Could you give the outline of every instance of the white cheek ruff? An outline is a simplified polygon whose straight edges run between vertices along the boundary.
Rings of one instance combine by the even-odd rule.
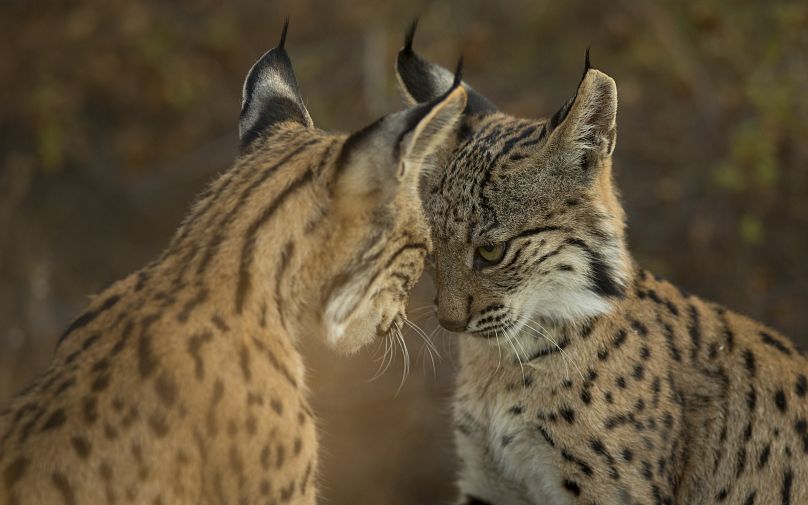
[[[588,290],[576,290],[562,289],[546,294],[550,296],[535,296],[533,302],[534,308],[533,312],[547,316],[554,319],[567,320],[581,319],[606,313],[610,310],[611,304],[604,298]]]
[[[574,285],[578,283],[570,283],[570,285],[561,285],[541,286],[533,287],[527,294],[528,299],[524,305],[527,313],[532,315],[543,316],[551,319],[563,321],[571,321],[603,314],[609,312],[611,308],[611,304],[608,299],[593,292],[585,285]]]
[[[325,327],[326,339],[329,344],[335,345],[344,338],[348,323],[349,316],[353,313],[361,310],[362,296],[364,292],[360,281],[354,280],[345,285],[339,287],[335,293],[331,295],[326,305],[323,316],[323,323]]]

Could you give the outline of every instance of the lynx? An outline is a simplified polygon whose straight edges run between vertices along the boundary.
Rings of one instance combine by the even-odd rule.
[[[317,438],[313,414],[308,405],[303,362],[295,344],[302,338],[322,338],[338,352],[347,353],[396,331],[403,321],[409,291],[418,278],[432,244],[416,187],[425,162],[452,137],[467,98],[459,85],[431,102],[387,116],[350,136],[317,130],[304,106],[284,43],[286,25],[279,45],[262,56],[246,76],[239,126],[241,152],[234,165],[204,192],[160,258],[98,294],[61,337],[52,365],[0,415],[0,503],[16,504],[187,503],[314,504],[317,497]]]
[[[443,326],[460,334],[460,365],[453,411],[460,472],[461,503],[502,505],[525,504],[808,504],[808,361],[785,337],[756,321],[689,294],[642,269],[632,258],[626,243],[625,218],[612,177],[612,156],[616,140],[617,87],[612,77],[590,67],[588,53],[584,73],[575,95],[548,120],[519,119],[501,112],[467,85],[468,103],[452,157],[426,182],[424,197],[434,243],[437,317]],[[451,73],[417,55],[412,49],[413,27],[397,60],[398,76],[410,101],[424,103],[444,93],[453,84]]]

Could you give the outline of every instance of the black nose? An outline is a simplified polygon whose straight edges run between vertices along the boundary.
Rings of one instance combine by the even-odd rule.
[[[450,331],[456,332],[460,332],[464,330],[466,326],[466,322],[461,320],[457,320],[445,319],[439,318],[438,321],[441,326]]]

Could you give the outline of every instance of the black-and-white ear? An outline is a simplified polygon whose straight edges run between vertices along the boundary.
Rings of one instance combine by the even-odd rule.
[[[412,48],[417,22],[417,18],[409,28],[405,36],[404,47],[399,51],[396,62],[396,73],[401,89],[410,104],[414,104],[428,102],[442,96],[452,85],[454,81],[454,76],[451,71],[439,65],[432,63],[415,53]],[[462,85],[467,93],[467,99],[466,114],[482,114],[494,112],[498,109],[484,97],[475,91],[463,81]]]
[[[272,126],[288,121],[297,122],[306,127],[312,127],[313,123],[301,97],[290,59],[284,47],[288,28],[288,18],[284,24],[280,40],[278,46],[268,51],[252,66],[245,79],[239,125],[240,149],[244,150],[258,137]]]
[[[603,157],[611,156],[615,148],[616,138],[617,88],[613,79],[601,71],[591,68],[588,49],[587,49],[583,76],[575,95],[563,105],[547,123],[546,128],[551,141],[559,141],[574,145],[584,151]]]
[[[350,136],[346,141],[337,162],[338,169],[341,173],[338,185],[338,193],[356,196],[375,194],[384,197],[404,182],[417,192],[418,180],[428,158],[444,150],[448,152],[454,144],[457,128],[467,104],[467,92],[458,83],[451,87],[448,92],[434,100],[387,116]]]

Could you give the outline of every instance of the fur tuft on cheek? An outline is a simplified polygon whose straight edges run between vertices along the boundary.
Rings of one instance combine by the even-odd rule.
[[[364,293],[362,277],[356,276],[346,283],[339,286],[329,295],[323,314],[323,323],[327,343],[334,348],[342,347],[345,339],[350,337],[348,330],[352,323],[351,319],[355,319],[355,314],[362,311]]]

